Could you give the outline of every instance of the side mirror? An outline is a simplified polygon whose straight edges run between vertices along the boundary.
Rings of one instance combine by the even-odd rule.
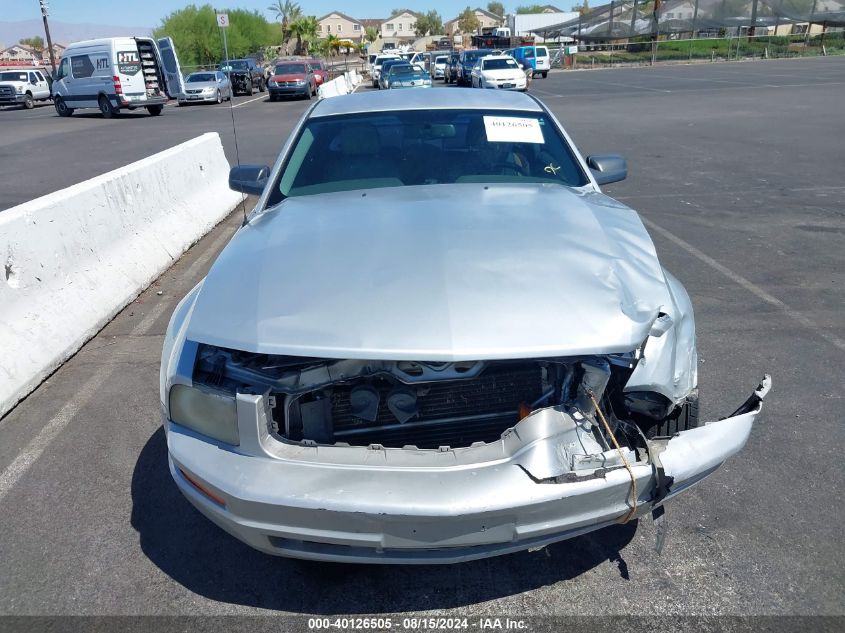
[[[587,163],[597,184],[602,185],[624,180],[627,176],[627,162],[622,156],[616,155],[594,155],[587,157]]]
[[[269,167],[265,165],[241,165],[231,168],[229,176],[229,186],[232,190],[248,194],[259,195],[262,193],[267,183],[270,171]]]

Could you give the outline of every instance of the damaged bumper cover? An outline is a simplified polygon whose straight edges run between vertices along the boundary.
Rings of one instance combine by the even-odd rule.
[[[457,450],[417,451],[379,447],[307,446],[277,441],[270,433],[264,395],[238,395],[237,407],[241,445],[236,449],[212,443],[165,419],[171,473],[186,498],[214,523],[244,542],[266,553],[314,560],[369,563],[453,563],[540,547],[616,523],[629,512],[632,475],[638,492],[636,516],[640,516],[704,478],[744,446],[771,382],[768,375],[750,398],[732,416],[665,438],[650,439],[638,458],[630,451],[631,472],[618,464],[616,450],[587,456],[577,448],[585,420],[554,407],[537,410],[503,435],[499,442]]]

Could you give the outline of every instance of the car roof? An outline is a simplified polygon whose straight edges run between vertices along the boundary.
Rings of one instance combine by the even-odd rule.
[[[519,92],[480,90],[457,90],[438,89],[432,90],[397,91],[371,91],[320,100],[311,112],[310,117],[315,118],[375,111],[383,111],[437,109],[507,110],[520,110],[528,112],[543,112],[541,105],[531,97]]]

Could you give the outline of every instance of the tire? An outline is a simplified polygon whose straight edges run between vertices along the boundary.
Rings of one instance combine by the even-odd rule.
[[[34,105],[34,100],[31,94],[32,93],[26,93],[24,104],[23,104],[25,109],[33,109],[35,104]]]
[[[254,92],[254,90],[252,82],[250,81],[248,84],[247,93],[246,93],[248,96],[252,96]]]
[[[542,74],[542,78],[546,79],[548,75],[548,71],[543,71]]]
[[[271,102],[275,102],[277,99],[276,95],[275,95],[271,93],[269,96],[269,101]]]
[[[222,103],[223,101],[221,92],[218,89],[216,96],[216,102],[218,105]]]
[[[310,86],[306,91],[305,96],[304,94],[304,99],[310,101],[312,98],[312,94],[310,88]]]
[[[54,100],[54,106],[59,117],[68,117],[72,116],[74,110],[68,107],[67,106],[62,98],[57,96]]]
[[[103,118],[108,119],[112,118],[117,112],[111,105],[108,99],[105,95],[100,95],[98,102],[98,106],[100,110],[101,114]]]
[[[259,79],[259,84],[258,89],[259,87],[259,92],[265,92],[266,87],[263,79],[261,79],[260,81]]]
[[[145,107],[151,116],[160,116],[163,111],[164,106],[160,104]]]
[[[699,426],[699,402],[697,390],[678,410],[663,420],[644,430],[645,437],[649,439],[656,437],[671,437],[677,433],[695,428]]]

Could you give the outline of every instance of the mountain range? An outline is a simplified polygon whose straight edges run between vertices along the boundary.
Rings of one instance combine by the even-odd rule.
[[[128,36],[145,36],[151,34],[152,26],[140,26],[136,27],[86,23],[72,23],[50,20],[49,24],[52,40],[57,43],[65,45],[77,41],[105,37]],[[17,43],[20,39],[38,35],[46,40],[42,20],[38,19],[19,21],[0,21],[0,46],[7,47]]]

